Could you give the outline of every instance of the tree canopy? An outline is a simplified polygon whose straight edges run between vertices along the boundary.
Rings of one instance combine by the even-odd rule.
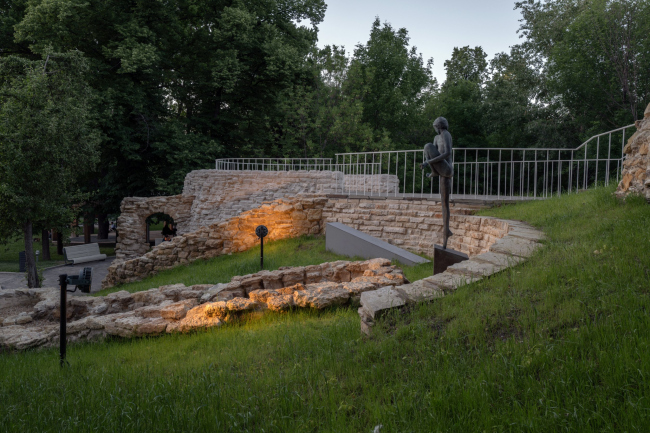
[[[431,76],[432,59],[423,59],[404,28],[396,28],[378,17],[370,24],[368,40],[347,51],[342,46],[317,47],[318,26],[326,14],[325,0],[177,0],[173,1],[21,0],[0,2],[0,57],[15,55],[34,62],[49,52],[80,51],[88,66],[82,74],[95,96],[89,107],[100,131],[99,164],[78,181],[87,198],[76,210],[98,214],[117,213],[122,197],[180,193],[187,171],[212,167],[217,157],[330,157],[340,152],[418,148],[433,138],[432,122],[438,115],[448,118],[455,146],[544,147],[571,147],[593,133],[628,124],[639,117],[650,98],[650,5],[644,0],[525,0],[514,4],[521,13],[522,43],[489,59],[482,47],[456,46],[445,63],[446,79],[440,84]]]
[[[85,171],[93,169],[97,161],[97,146],[100,136],[93,127],[93,114],[91,109],[92,91],[84,81],[87,65],[79,52],[66,54],[47,54],[43,60],[33,61],[13,56],[0,58],[0,178],[0,238],[7,239],[20,232],[24,235],[28,269],[28,283],[31,288],[39,286],[32,254],[32,227],[53,227],[65,225],[71,220],[73,206],[85,199],[79,188],[79,178]]]

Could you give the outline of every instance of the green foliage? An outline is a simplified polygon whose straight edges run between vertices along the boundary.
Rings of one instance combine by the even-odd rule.
[[[67,225],[72,219],[72,206],[83,198],[77,183],[80,176],[93,168],[97,160],[98,135],[92,124],[92,112],[90,108],[93,93],[83,80],[88,66],[79,52],[72,52],[67,54],[47,54],[44,60],[32,61],[13,56],[0,58],[0,172],[0,238],[7,239],[20,232],[24,234],[28,268],[32,274],[28,282],[30,287],[38,286],[35,274],[35,264],[32,258],[32,227],[54,227]],[[81,155],[83,159],[77,160],[77,155]]]
[[[650,100],[650,49],[650,4],[642,0],[595,0],[589,1],[565,0],[554,2],[543,2],[528,0],[516,4],[523,16],[521,31],[527,37],[526,48],[543,56],[546,60],[548,87],[561,100],[561,104],[569,111],[583,134],[594,128],[611,128],[628,123],[641,117],[646,105]]]
[[[451,59],[444,62],[446,73],[446,85],[454,85],[462,81],[469,81],[477,83],[483,83],[488,64],[486,60],[487,55],[480,46],[472,48],[466,46],[461,48],[455,47],[452,53]]]
[[[612,187],[483,211],[499,217],[528,220],[549,234],[543,248],[526,262],[448,296],[380,318],[372,338],[360,338],[358,313],[353,309],[254,315],[216,329],[188,334],[68,346],[69,367],[59,368],[57,349],[0,354],[0,412],[5,429],[28,432],[71,431],[292,431],[365,432],[382,423],[384,431],[582,431],[648,431],[649,363],[647,352],[650,342],[649,257],[640,245],[650,243],[650,215],[646,202],[632,198],[623,204],[612,197]]]
[[[286,2],[215,1],[173,2],[119,0],[111,3],[99,1],[38,0],[30,3],[16,30],[16,41],[29,44],[33,52],[40,53],[51,46],[59,50],[74,48],[84,52],[90,63],[89,82],[98,94],[95,107],[102,131],[101,162],[97,170],[85,179],[85,189],[92,195],[86,207],[98,213],[117,213],[122,197],[180,192],[185,174],[194,169],[212,167],[217,157],[263,155],[271,151],[268,139],[271,128],[278,120],[276,115],[282,93],[305,80],[307,73],[305,57],[315,43],[316,34],[313,29],[296,23],[306,19],[316,26],[323,18],[325,6],[321,0],[305,0]]]
[[[455,47],[444,64],[448,75],[440,87],[431,74],[432,59],[425,61],[412,44],[407,30],[375,18],[367,40],[347,55],[343,47],[316,48],[318,24],[323,20],[326,6],[323,0],[261,1],[201,0],[190,2],[67,0],[0,1],[0,58],[15,54],[32,61],[51,51],[81,50],[87,62],[85,77],[96,97],[88,108],[101,130],[100,163],[79,181],[88,198],[76,212],[102,215],[117,213],[123,197],[179,193],[188,171],[213,167],[215,157],[329,157],[342,152],[419,148],[434,137],[431,122],[438,116],[447,117],[456,147],[573,147],[594,133],[622,126],[640,117],[650,98],[650,6],[644,0],[563,0],[550,2],[530,0],[515,3],[522,14],[521,31],[526,40],[489,60],[481,46]]]
[[[431,73],[433,59],[429,59],[426,64],[415,46],[409,47],[408,31],[404,28],[396,30],[386,21],[383,25],[377,17],[372,26],[368,42],[364,45],[360,44],[356,47],[349,71],[350,84],[358,93],[363,95],[363,120],[369,124],[377,134],[387,131],[395,147],[410,147],[423,145],[422,141],[432,135],[428,121],[424,116],[424,105],[437,84]]]

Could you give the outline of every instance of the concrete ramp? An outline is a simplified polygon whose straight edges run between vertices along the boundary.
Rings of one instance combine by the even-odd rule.
[[[327,224],[326,231],[326,250],[351,257],[358,256],[368,259],[375,258],[384,258],[392,260],[396,260],[405,265],[410,266],[423,263],[429,263],[430,261],[417,255],[369,235],[349,227],[341,223],[335,222]]]

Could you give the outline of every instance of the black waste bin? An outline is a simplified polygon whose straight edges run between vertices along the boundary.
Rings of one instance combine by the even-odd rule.
[[[23,252],[19,252],[19,272],[26,272],[26,255],[24,251]]]

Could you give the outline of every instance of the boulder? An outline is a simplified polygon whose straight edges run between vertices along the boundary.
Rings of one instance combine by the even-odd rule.
[[[273,297],[269,298],[266,303],[269,310],[276,311],[281,311],[286,310],[290,308],[295,305],[294,303],[293,294],[286,294],[284,295],[280,295]]]
[[[227,313],[226,302],[216,302],[214,303],[208,303],[200,305],[191,309],[183,319],[176,322],[168,323],[165,331],[169,333],[174,332],[187,332],[194,329],[205,328],[209,327],[220,326],[222,322],[221,318]]]
[[[258,303],[251,299],[238,297],[233,299],[226,302],[226,305],[229,311],[234,312],[248,311],[256,309],[259,306]]]
[[[170,304],[164,307],[160,310],[160,314],[162,318],[170,320],[179,320],[183,318],[190,309],[197,305],[196,299],[189,299]]]
[[[5,347],[20,350],[42,346],[48,343],[49,339],[56,327],[56,325],[37,327],[27,327],[19,325],[13,325],[0,328],[0,347]]]
[[[308,285],[306,290],[294,292],[293,297],[295,305],[302,307],[309,307],[317,309],[322,309],[331,306],[344,304],[349,300],[350,296],[349,292],[336,283],[318,283],[320,284]]]
[[[296,267],[294,268],[290,268],[283,271],[283,275],[282,279],[283,287],[291,286],[299,283],[303,285],[305,278],[305,267]]]

